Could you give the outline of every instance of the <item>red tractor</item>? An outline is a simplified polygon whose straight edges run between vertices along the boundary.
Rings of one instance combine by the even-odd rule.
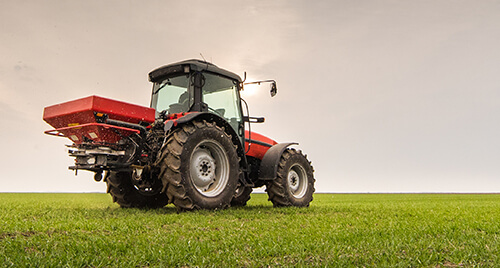
[[[69,138],[74,143],[68,146],[70,156],[75,157],[75,166],[68,167],[74,171],[83,170],[95,172],[95,181],[104,180],[107,184],[107,191],[121,207],[158,208],[172,203],[181,210],[206,209],[222,209],[231,206],[245,206],[253,188],[265,186],[270,200],[275,206],[308,206],[313,199],[314,185],[313,168],[305,155],[289,146],[297,143],[280,143],[250,130],[250,124],[264,122],[264,118],[246,116],[244,110],[248,114],[247,104],[239,95],[246,83],[237,75],[207,62],[196,60],[187,60],[158,68],[149,73],[149,79],[153,83],[151,108],[139,106],[95,96],[88,97],[44,108],[43,119],[55,128],[44,133]],[[277,93],[275,80],[266,80],[252,83],[271,82],[271,96]]]

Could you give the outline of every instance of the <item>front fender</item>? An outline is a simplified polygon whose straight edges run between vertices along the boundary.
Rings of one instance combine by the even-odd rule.
[[[276,179],[277,174],[278,164],[283,153],[289,146],[294,145],[298,145],[298,143],[291,142],[289,143],[280,143],[273,146],[266,152],[261,162],[260,166],[259,179],[267,181]]]

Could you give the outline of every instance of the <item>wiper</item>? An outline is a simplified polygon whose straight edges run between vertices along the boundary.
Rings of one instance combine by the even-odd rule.
[[[171,83],[172,82],[168,81],[167,82],[160,85],[158,89],[156,89],[153,93],[153,95],[157,94],[158,92],[166,86],[169,85],[171,85]]]
[[[164,88],[167,84],[166,83],[161,85],[160,85],[158,89],[156,89],[153,93],[153,95],[157,94],[160,90]]]

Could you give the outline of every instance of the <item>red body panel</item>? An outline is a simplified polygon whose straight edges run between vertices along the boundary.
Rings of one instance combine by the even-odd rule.
[[[268,150],[269,150],[271,146],[272,146],[278,143],[277,142],[263,135],[253,132],[249,133],[249,131],[245,131],[245,149],[249,152],[245,155],[261,159],[262,159],[267,151]]]
[[[82,124],[95,122],[94,112],[99,112],[107,114],[109,119],[118,120],[133,123],[138,123],[142,121],[150,123],[154,122],[155,118],[155,109],[127,103],[96,96],[90,96],[85,98],[75,100],[47,107],[44,110],[43,119],[53,127],[58,128],[70,126],[76,123]]]
[[[133,123],[147,122],[152,123],[155,119],[155,109],[95,96],[88,97],[67,102],[47,107],[44,110],[43,120],[57,129],[45,132],[48,134],[67,137],[76,143],[82,143],[82,135],[97,142],[104,142],[113,143],[118,141],[122,138],[137,132],[136,130],[97,123],[93,112],[104,113],[111,119]]]

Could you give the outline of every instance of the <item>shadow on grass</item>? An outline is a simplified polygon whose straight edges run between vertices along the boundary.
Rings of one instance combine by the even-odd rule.
[[[314,208],[308,207],[274,207],[271,205],[249,205],[251,206],[239,207],[233,207],[228,210],[228,213],[233,214],[249,215],[250,214],[259,214],[272,215],[270,214],[279,215],[298,215],[296,214],[306,215],[310,214],[313,215],[319,212]]]
[[[232,207],[225,209],[218,209],[212,210],[202,209],[194,210],[190,211],[180,210],[171,204],[167,206],[162,208],[154,209],[147,209],[125,208],[116,208],[117,210],[132,211],[139,214],[145,214],[149,213],[156,214],[185,214],[183,213],[192,214],[192,213],[201,215],[210,214],[210,215],[217,214],[243,214],[241,215],[250,214],[255,214],[259,213],[268,214],[295,214],[299,213],[302,214],[315,213],[316,209],[309,207],[273,207],[273,205],[252,205]]]

